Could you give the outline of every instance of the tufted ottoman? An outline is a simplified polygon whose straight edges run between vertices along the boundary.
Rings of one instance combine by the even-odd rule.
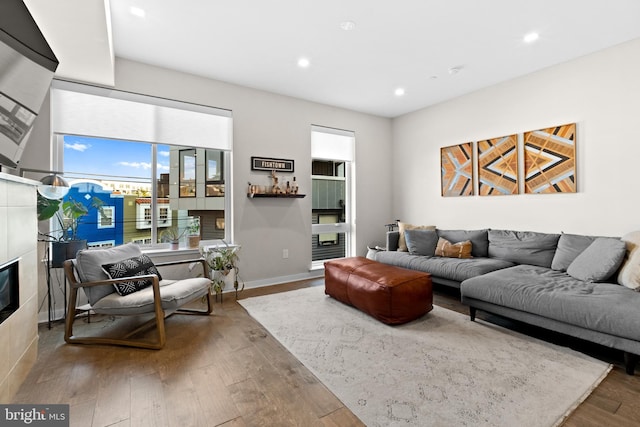
[[[396,267],[381,263],[362,257],[352,257],[325,262],[325,293],[330,296],[342,302],[353,306],[379,320],[388,324],[402,324],[418,318],[432,310],[433,303],[431,276],[427,273]]]

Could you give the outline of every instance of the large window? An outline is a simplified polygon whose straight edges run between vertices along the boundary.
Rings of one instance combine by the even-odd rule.
[[[78,236],[88,239],[90,246],[108,240],[117,245],[128,242],[163,243],[163,238],[169,233],[164,231],[172,227],[186,240],[187,228],[197,216],[201,223],[200,237],[205,240],[225,238],[224,234],[216,229],[216,220],[225,217],[224,202],[219,204],[219,209],[182,209],[179,199],[185,196],[183,185],[184,169],[184,152],[194,159],[188,176],[194,177],[189,181],[189,197],[197,197],[196,172],[196,149],[184,150],[180,147],[116,140],[66,135],[62,137],[65,176],[73,186],[64,200],[82,203],[90,212],[78,223]],[[169,184],[169,191],[160,193],[161,183],[173,174],[179,177],[180,183],[174,195]],[[178,170],[171,165],[171,151],[178,152],[179,164]],[[100,210],[91,203],[96,198],[100,201]],[[218,151],[217,156],[224,159],[224,152]],[[223,184],[225,180],[220,177],[219,182]],[[219,197],[224,198],[224,194],[220,192]]]
[[[102,209],[84,217],[78,233],[91,242],[156,244],[174,233],[181,236],[182,246],[186,245],[188,233],[193,231],[194,218],[199,218],[199,235],[203,240],[222,239],[232,242],[229,213],[231,203],[224,190],[230,171],[222,166],[229,163],[231,143],[231,119],[228,111],[202,106],[56,81],[52,93],[52,127],[58,144],[54,149],[54,165],[56,170],[63,170],[73,187],[68,196],[84,203],[95,198],[101,201]]]
[[[312,146],[312,229],[311,237],[312,243],[312,268],[320,267],[325,260],[351,256],[353,251],[353,217],[354,209],[352,183],[353,170],[354,166],[353,155],[355,139],[353,132],[338,130],[316,126],[312,126],[311,138]]]

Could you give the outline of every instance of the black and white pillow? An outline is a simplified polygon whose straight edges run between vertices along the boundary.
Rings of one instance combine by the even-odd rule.
[[[156,274],[159,280],[162,280],[161,275],[151,260],[147,255],[143,254],[139,256],[130,258],[113,263],[103,264],[102,267],[106,274],[112,279],[119,279],[119,278],[140,276],[152,274]],[[152,285],[152,279],[146,278],[144,279],[127,281],[114,284],[115,289],[119,295],[124,296],[135,292]]]

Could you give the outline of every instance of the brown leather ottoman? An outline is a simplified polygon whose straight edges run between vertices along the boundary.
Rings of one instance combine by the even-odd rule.
[[[405,323],[420,317],[433,309],[433,301],[431,275],[427,273],[396,267],[381,263],[362,257],[352,257],[325,262],[325,293],[342,302],[351,305],[385,323],[390,324],[398,324]]]

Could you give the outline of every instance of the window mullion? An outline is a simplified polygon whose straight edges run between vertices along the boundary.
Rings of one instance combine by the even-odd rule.
[[[151,172],[152,176],[151,181],[151,240],[154,245],[158,240],[158,231],[157,233],[158,219],[157,215],[158,209],[157,180],[156,178],[157,174],[157,144],[151,144],[151,151],[152,157]]]

